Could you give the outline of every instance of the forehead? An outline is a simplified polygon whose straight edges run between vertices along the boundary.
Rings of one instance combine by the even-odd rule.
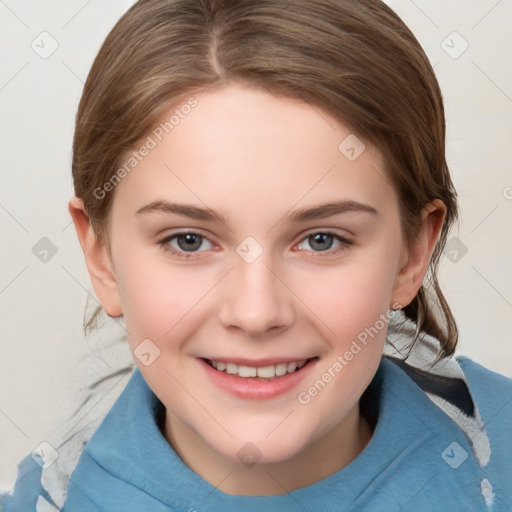
[[[382,155],[375,147],[361,140],[346,126],[321,109],[296,99],[278,97],[257,89],[236,85],[231,85],[215,90],[202,92],[185,97],[166,112],[135,149],[136,154],[128,153],[123,157],[126,163],[131,157],[133,168],[116,188],[117,206],[129,208],[134,212],[149,201],[170,198],[215,207],[216,211],[228,211],[231,206],[246,212],[288,207],[343,199],[369,203],[380,209],[396,207],[394,191],[385,174]],[[141,151],[144,145],[151,149]]]

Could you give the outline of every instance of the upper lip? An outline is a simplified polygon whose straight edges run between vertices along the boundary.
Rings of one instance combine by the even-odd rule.
[[[304,360],[308,360],[314,358],[315,356],[306,357],[308,356],[294,358],[292,357],[281,357],[269,358],[255,359],[239,358],[227,357],[225,358],[221,356],[219,357],[216,356],[212,357],[201,357],[204,359],[212,361],[229,363],[238,365],[239,366],[257,367],[262,367],[269,366],[286,363],[296,362]]]

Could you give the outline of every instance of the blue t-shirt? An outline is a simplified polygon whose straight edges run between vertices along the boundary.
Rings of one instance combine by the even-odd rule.
[[[69,481],[63,512],[240,512],[272,511],[279,512],[340,512],[344,511],[373,512],[479,511],[512,512],[512,380],[489,370],[463,356],[457,359],[464,372],[470,392],[485,426],[491,449],[489,462],[482,467],[474,456],[470,441],[456,423],[431,400],[401,365],[383,356],[375,377],[361,398],[361,411],[376,426],[371,440],[361,454],[345,467],[321,481],[286,494],[275,496],[234,496],[222,492],[188,468],[164,438],[160,429],[165,411],[164,406],[148,386],[137,367],[127,385],[84,449]],[[14,496],[5,497],[4,512],[35,512],[39,494],[45,503],[51,503],[40,486],[41,467],[29,456],[20,463]]]

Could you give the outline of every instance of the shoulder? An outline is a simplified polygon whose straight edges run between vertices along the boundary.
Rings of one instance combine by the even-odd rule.
[[[512,378],[493,371],[485,367],[467,356],[460,355],[455,357],[467,378],[472,380],[473,387],[483,387],[489,390],[495,389],[497,388],[502,390],[506,389],[510,392],[512,392]]]
[[[507,506],[507,510],[512,510],[512,379],[489,369],[469,358],[464,356],[455,357],[464,372],[470,392],[481,416],[484,427],[489,439],[490,447],[490,457],[485,469],[489,481],[494,483],[494,490],[493,494],[496,500]]]
[[[512,378],[503,375],[487,368],[473,360],[465,356],[457,356],[456,359],[460,366],[464,374],[471,394],[475,402],[487,428],[496,431],[501,429],[505,429],[512,445],[512,428],[509,427],[512,423]]]
[[[484,417],[501,413],[510,416],[512,413],[512,378],[503,375],[487,368],[473,360],[465,356],[457,356],[456,359],[465,375],[470,391],[474,399],[477,403],[480,411]]]

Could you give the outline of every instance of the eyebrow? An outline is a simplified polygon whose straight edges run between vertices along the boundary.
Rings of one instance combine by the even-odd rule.
[[[336,215],[351,212],[360,212],[367,213],[376,216],[380,213],[373,207],[369,205],[353,201],[344,201],[327,203],[308,208],[304,208],[293,211],[285,216],[284,220],[297,223],[311,220],[327,218]],[[212,221],[218,220],[227,225],[226,218],[210,209],[198,207],[193,205],[187,204],[170,203],[165,201],[155,201],[135,211],[135,216],[144,216],[148,214],[155,213],[175,214],[197,220]]]

